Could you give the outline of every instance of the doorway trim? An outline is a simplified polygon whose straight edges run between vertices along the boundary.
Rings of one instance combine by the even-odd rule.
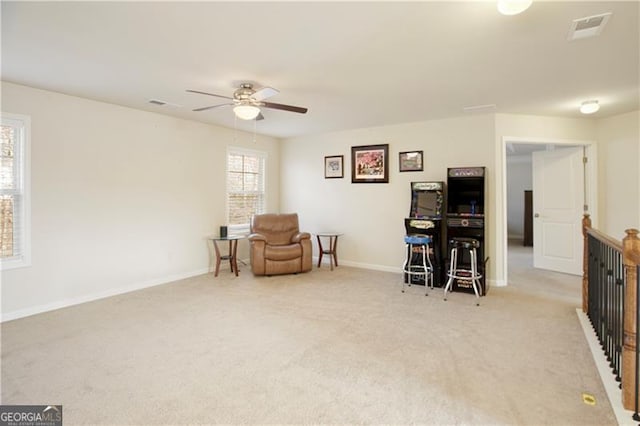
[[[597,146],[594,141],[542,138],[538,137],[502,136],[500,149],[501,167],[497,169],[496,190],[496,203],[500,213],[499,218],[496,222],[496,233],[497,239],[502,241],[502,279],[497,280],[496,286],[508,286],[508,244],[507,221],[507,147],[508,143],[519,144],[545,144],[583,146],[588,160],[586,164],[585,175],[586,197],[585,201],[594,227],[597,227],[598,206],[597,175]]]

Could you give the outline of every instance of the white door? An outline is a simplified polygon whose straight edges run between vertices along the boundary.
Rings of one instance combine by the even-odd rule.
[[[584,204],[584,182],[583,147],[534,152],[532,158],[533,173],[534,249],[534,267],[572,274],[582,275],[583,242],[581,227]]]

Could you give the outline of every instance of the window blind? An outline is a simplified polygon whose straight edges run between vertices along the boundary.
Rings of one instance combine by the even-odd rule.
[[[233,232],[248,232],[251,218],[254,214],[265,213],[265,165],[266,153],[262,152],[230,148],[228,152],[227,163],[227,224]]]
[[[27,121],[23,119],[9,118],[3,114],[0,130],[0,256],[3,268],[10,266],[21,266],[27,259],[28,248],[27,243],[28,230],[25,175],[26,161],[25,150],[26,152]]]

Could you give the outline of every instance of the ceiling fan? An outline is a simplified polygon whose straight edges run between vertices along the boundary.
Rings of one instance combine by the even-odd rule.
[[[234,92],[232,97],[214,94],[196,90],[186,89],[187,92],[206,95],[231,100],[231,102],[193,109],[197,112],[225,106],[233,106],[234,113],[239,119],[250,120],[254,119],[259,120],[265,119],[260,112],[260,107],[275,109],[299,113],[303,114],[307,112],[307,108],[288,105],[270,102],[265,102],[264,100],[279,93],[279,90],[269,87],[264,87],[258,90],[254,90],[252,83],[242,83],[238,89]]]

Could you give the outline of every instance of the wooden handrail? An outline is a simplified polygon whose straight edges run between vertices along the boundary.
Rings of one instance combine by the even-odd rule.
[[[623,250],[623,246],[622,241],[617,240],[601,232],[596,229],[590,227],[586,229],[587,234],[592,236],[601,242],[620,252],[624,251]]]

